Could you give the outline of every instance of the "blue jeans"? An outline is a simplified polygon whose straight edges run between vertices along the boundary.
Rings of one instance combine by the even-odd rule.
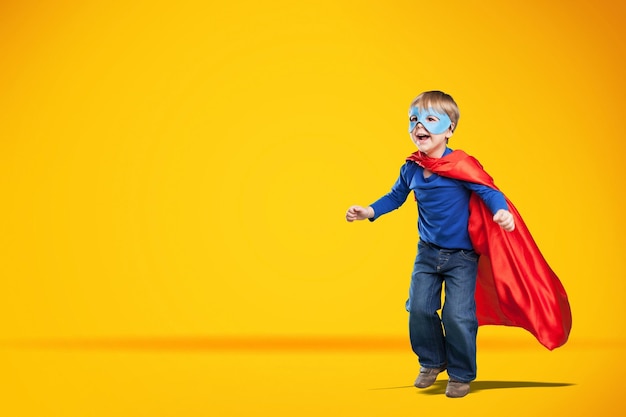
[[[473,250],[450,250],[437,247],[420,240],[416,257],[406,309],[409,313],[409,330],[412,349],[418,357],[421,367],[436,368],[447,364],[447,371],[450,378],[464,382],[470,382],[476,378],[476,341],[478,322],[476,316],[475,291],[477,272],[478,256]],[[440,318],[438,311],[441,307],[442,286],[445,281],[445,300]]]

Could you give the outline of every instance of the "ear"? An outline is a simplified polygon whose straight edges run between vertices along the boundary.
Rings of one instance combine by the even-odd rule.
[[[446,139],[448,139],[454,134],[454,130],[455,124],[453,123],[452,122],[448,130],[446,135]]]

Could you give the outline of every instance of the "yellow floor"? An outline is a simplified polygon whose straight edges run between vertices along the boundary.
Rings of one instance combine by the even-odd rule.
[[[129,348],[121,346],[34,348],[3,347],[0,353],[2,372],[0,415],[9,417],[170,416],[377,416],[438,415],[525,416],[568,416],[625,415],[626,401],[614,388],[624,381],[621,369],[597,364],[620,363],[624,350],[622,345],[570,344],[551,352],[537,345],[479,343],[479,377],[472,385],[471,393],[463,399],[449,399],[444,396],[445,375],[431,388],[422,391],[411,386],[418,369],[411,352],[403,349],[308,351],[304,349],[265,349],[258,353],[248,350],[235,351],[164,347],[152,349],[148,346]]]

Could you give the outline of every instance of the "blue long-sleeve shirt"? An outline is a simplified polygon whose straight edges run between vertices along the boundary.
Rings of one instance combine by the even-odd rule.
[[[399,177],[389,193],[379,199],[371,205],[375,215],[370,221],[374,221],[379,217],[402,206],[411,190],[415,193],[418,209],[418,230],[420,239],[440,247],[451,249],[462,249],[471,250],[472,246],[468,231],[469,211],[469,202],[472,192],[476,193],[486,204],[494,215],[500,209],[509,210],[504,196],[501,192],[484,185],[443,177],[433,173],[428,178],[424,178],[424,169],[412,161],[408,161],[401,167]],[[443,156],[453,151],[447,148]]]

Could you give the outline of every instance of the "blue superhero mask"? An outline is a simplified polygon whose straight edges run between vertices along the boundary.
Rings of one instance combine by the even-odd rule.
[[[420,113],[419,108],[412,105],[409,112],[409,134],[414,130],[418,123],[421,123],[428,132],[432,134],[440,134],[445,132],[451,125],[451,121],[447,114],[437,112],[431,108]]]

